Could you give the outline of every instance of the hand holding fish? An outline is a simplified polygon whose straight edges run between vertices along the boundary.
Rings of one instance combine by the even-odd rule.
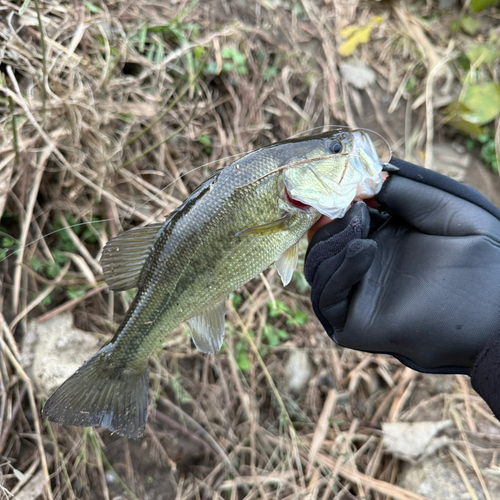
[[[474,189],[434,172],[393,158],[390,163],[401,169],[390,176],[377,198],[380,212],[369,208],[363,203],[356,203],[344,218],[319,228],[310,243],[305,266],[306,277],[312,286],[311,298],[314,310],[330,337],[341,346],[364,351],[392,354],[407,366],[420,371],[434,373],[459,373],[471,375],[473,387],[486,399],[496,416],[500,419],[500,361],[500,210]]]

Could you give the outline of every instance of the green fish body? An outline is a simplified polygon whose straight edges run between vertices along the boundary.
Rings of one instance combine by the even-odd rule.
[[[114,291],[138,287],[136,296],[113,339],[58,388],[46,403],[43,413],[49,420],[66,425],[91,426],[100,425],[130,438],[143,435],[147,418],[148,360],[154,350],[167,334],[184,321],[188,321],[195,345],[203,352],[216,353],[221,347],[224,335],[225,298],[274,263],[285,285],[289,282],[297,261],[297,243],[321,215],[343,216],[355,196],[373,196],[381,187],[381,164],[370,140],[363,132],[331,132],[316,136],[285,141],[253,152],[215,173],[202,184],[164,222],[129,231],[111,240],[103,250],[102,265],[106,281]]]

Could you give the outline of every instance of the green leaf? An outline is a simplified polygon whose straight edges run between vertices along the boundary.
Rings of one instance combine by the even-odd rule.
[[[494,138],[487,137],[487,140],[483,142],[483,146],[482,146],[480,155],[483,160],[491,167],[494,172],[498,172],[498,162],[496,154],[495,142]]]
[[[297,310],[293,313],[292,318],[287,319],[287,324],[291,325],[295,324],[301,326],[305,324],[308,320],[309,319],[308,315],[304,312],[300,310]]]
[[[85,8],[90,12],[94,13],[98,13],[101,12],[101,9],[97,6],[91,3],[92,2],[85,1],[84,4]]]
[[[204,53],[205,49],[203,46],[196,46],[194,49],[195,60],[199,61]]]
[[[230,294],[230,298],[232,301],[233,306],[236,310],[238,308],[241,303],[242,303],[243,299],[240,294],[236,294],[232,293],[234,294]]]
[[[454,128],[466,135],[476,136],[482,133],[482,128],[476,124],[471,123],[458,117],[456,117],[449,122]]]
[[[52,253],[54,259],[57,264],[57,265],[62,266],[68,261],[68,257],[64,255],[63,254],[60,250],[54,250]]]
[[[305,277],[304,273],[299,271],[294,271],[292,279],[296,286],[298,290],[301,294],[305,294],[310,288],[310,286]]]
[[[203,146],[210,146],[211,144],[211,140],[209,136],[205,134],[204,134],[200,136],[199,141]]]
[[[30,3],[30,0],[24,0],[24,1],[20,9],[19,10],[19,16],[21,16],[25,14],[27,10]]]
[[[279,300],[275,300],[276,306],[276,308],[271,300],[268,303],[269,317],[277,317],[282,316],[285,312],[285,315],[291,315],[292,311],[283,302]]]
[[[474,12],[479,12],[485,9],[493,6],[499,2],[499,0],[472,0],[470,6],[471,10]]]
[[[267,82],[278,74],[278,69],[274,66],[269,66],[263,71],[262,75],[263,79]]]
[[[275,331],[282,340],[287,340],[289,337],[289,335],[285,330],[277,329]]]
[[[57,276],[61,269],[60,265],[56,262],[48,262],[47,265],[46,270],[46,274],[48,278],[53,279]]]
[[[206,73],[210,74],[215,75],[217,71],[217,63],[213,62],[209,63],[208,63],[205,68]]]
[[[500,50],[492,43],[479,43],[472,45],[469,49],[466,54],[467,57],[471,63],[476,63],[481,60],[485,64],[487,65],[489,69],[493,72],[494,66],[497,60],[500,59]]]
[[[481,126],[493,121],[500,113],[500,85],[494,82],[488,82],[480,84],[468,86],[462,101],[469,110],[459,114],[460,118],[471,123]]]
[[[38,273],[42,272],[45,268],[45,262],[41,261],[35,257],[30,260],[30,265],[33,270]]]
[[[273,326],[269,324],[267,324],[264,328],[263,333],[268,342],[268,343],[271,347],[275,347],[279,345],[279,339],[278,335],[275,334]]]
[[[147,35],[148,28],[148,24],[146,23],[141,29],[139,32],[139,45],[138,50],[140,53],[144,52]]]
[[[481,23],[476,19],[470,16],[466,16],[461,19],[460,20],[460,26],[463,31],[472,36],[473,35],[478,32],[481,26]]]
[[[48,296],[44,298],[41,302],[41,305],[45,307],[50,305],[52,301],[52,298],[50,293]]]
[[[69,286],[67,290],[67,294],[69,299],[73,300],[81,297],[85,295],[86,291],[86,287],[76,286]]]
[[[251,368],[251,363],[244,345],[245,344],[239,343],[237,345],[237,352],[236,361],[238,366],[241,371],[247,371]]]

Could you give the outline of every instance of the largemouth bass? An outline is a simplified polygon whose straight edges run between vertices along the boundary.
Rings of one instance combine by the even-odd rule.
[[[148,400],[148,358],[165,336],[182,322],[188,321],[196,348],[207,353],[216,353],[221,347],[224,336],[225,301],[228,294],[245,284],[274,263],[285,285],[289,282],[297,262],[297,243],[322,214],[334,218],[343,216],[356,196],[369,197],[379,192],[382,182],[382,166],[369,135],[361,131],[350,132],[336,131],[319,135],[288,140],[254,151],[215,173],[196,189],[165,221],[129,231],[109,241],[103,251],[102,264],[105,279],[112,290],[139,288],[132,304],[112,340],[91,358],[55,391],[45,404],[43,415],[53,422],[76,426],[102,426],[127,437],[140,437],[145,430]]]

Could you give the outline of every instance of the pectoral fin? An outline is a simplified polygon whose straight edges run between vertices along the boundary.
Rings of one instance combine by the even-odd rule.
[[[126,290],[136,287],[138,283],[142,269],[157,235],[164,223],[155,223],[144,227],[130,230],[110,240],[103,249],[101,260],[104,276],[106,282],[112,290],[119,291]]]
[[[225,326],[225,299],[224,299],[203,313],[188,320],[188,324],[190,328],[193,340],[197,348],[204,353],[213,354],[217,353],[220,349],[224,340]]]
[[[286,215],[279,219],[272,222],[257,226],[252,227],[241,231],[236,234],[237,237],[242,236],[254,235],[257,236],[262,236],[271,234],[287,230],[289,227],[290,214],[286,214]]]
[[[286,286],[291,280],[294,271],[297,265],[298,259],[298,243],[296,243],[282,254],[275,263],[275,266],[282,280],[283,285]]]

